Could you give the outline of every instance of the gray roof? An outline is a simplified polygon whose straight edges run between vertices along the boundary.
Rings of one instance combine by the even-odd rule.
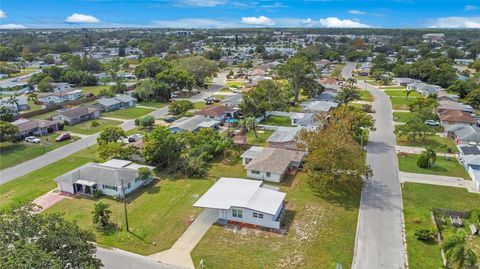
[[[338,94],[339,93],[328,91],[326,91],[312,98],[315,100],[320,101],[331,101],[331,102],[335,101]]]
[[[58,112],[58,114],[68,118],[78,117],[80,116],[89,114],[99,110],[98,108],[81,106],[79,107],[73,108],[61,111]]]
[[[186,131],[190,131],[190,132],[194,131],[198,129],[200,124],[206,122],[212,122],[212,121],[217,124],[221,123],[220,122],[203,116],[201,115],[196,115],[192,117],[185,117],[179,120],[173,124],[169,129],[173,129],[177,128]]]
[[[259,152],[255,158],[249,163],[244,167],[249,170],[254,170],[259,171],[270,172],[278,174],[283,174],[289,166],[291,162],[301,162],[304,156],[305,156],[305,152],[300,151],[283,149],[277,148],[265,148]]]
[[[480,155],[464,155],[463,158],[464,162],[468,165],[480,165]]]
[[[315,119],[315,113],[295,113],[289,118],[294,119],[296,119],[296,123],[297,125],[306,126],[319,126],[320,124],[320,122],[319,121]]]
[[[114,98],[102,98],[97,100],[96,99],[96,103],[107,107],[121,103],[122,102]]]
[[[459,127],[449,129],[447,130],[454,132],[457,138],[461,140],[471,141],[476,142],[480,142],[480,128],[475,126],[465,125],[455,125]]]
[[[61,182],[74,183],[79,180],[84,180],[94,182],[98,184],[103,184],[118,187],[122,185],[122,180],[126,183],[136,179],[138,177],[138,173],[136,169],[124,167],[114,167],[91,162],[90,162],[71,171],[63,175],[56,178],[56,182]]]
[[[47,128],[58,124],[58,121],[43,120],[35,119],[32,120],[28,119],[19,119],[11,123],[17,126],[19,131],[19,132],[23,132],[38,128]]]
[[[322,112],[327,112],[331,110],[332,108],[336,108],[338,105],[338,103],[329,101],[308,101],[310,102],[305,102],[300,104],[304,109],[305,111]]]
[[[279,143],[284,142],[295,141],[297,133],[303,128],[301,127],[278,127],[275,131],[267,140],[269,142],[275,142]]]
[[[133,101],[136,101],[136,99],[128,95],[118,95],[114,97],[112,97],[120,101],[125,103]]]

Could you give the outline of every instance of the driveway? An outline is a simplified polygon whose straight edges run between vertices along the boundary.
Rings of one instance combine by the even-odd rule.
[[[35,158],[12,167],[0,171],[0,185],[27,174],[64,158],[76,152],[96,144],[96,140],[99,134],[95,134],[66,145]],[[220,72],[214,80],[213,84],[209,89],[205,90],[198,94],[189,98],[192,102],[197,102],[202,100],[206,97],[211,95],[223,87],[226,81],[226,72]],[[148,114],[158,118],[168,114],[168,107],[162,107]],[[126,131],[135,128],[134,120],[126,120],[120,126]]]
[[[466,188],[470,192],[479,193],[475,188],[473,181],[457,177],[442,176],[426,174],[413,173],[401,172],[400,170],[399,174],[401,183],[408,182],[419,183],[437,185],[442,186],[453,187]]]
[[[175,269],[176,267],[158,262],[151,259],[150,258],[133,253],[113,248],[109,249],[97,247],[97,251],[96,256],[101,259],[104,266],[103,268],[110,269],[171,269]]]
[[[214,222],[215,223],[218,219],[218,211],[211,209],[204,209],[200,215],[195,220],[174,244],[171,248],[165,251],[150,255],[149,257],[155,260],[181,268],[195,268],[195,267],[191,258],[190,253],[202,238]]]
[[[370,133],[367,151],[366,161],[373,171],[373,177],[366,180],[362,193],[359,213],[354,255],[352,269],[398,269],[405,268],[405,249],[403,241],[403,211],[398,169],[397,157],[395,147],[395,137],[393,133],[392,108],[389,97],[382,91],[370,85],[358,82],[360,88],[369,90],[374,98],[373,108],[376,112],[374,115],[376,130]],[[351,76],[351,71],[355,68],[355,63],[348,63],[342,71],[342,75],[347,78]]]

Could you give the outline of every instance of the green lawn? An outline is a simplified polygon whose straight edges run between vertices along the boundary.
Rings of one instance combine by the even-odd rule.
[[[393,112],[393,117],[394,121],[399,122],[405,123],[414,117],[413,113],[409,112]]]
[[[359,203],[360,191],[357,191],[353,194],[326,198],[312,191],[307,182],[307,175],[299,172],[293,183],[285,182],[281,186],[281,191],[286,192],[287,210],[283,223],[287,223],[290,227],[287,233],[283,235],[254,229],[243,228],[241,231],[213,225],[192,252],[191,255],[196,266],[203,258],[206,268],[240,268],[258,268],[335,268],[337,263],[341,263],[345,269],[350,266],[353,254]]]
[[[168,103],[162,102],[151,102],[143,101],[145,102],[141,102],[137,103],[137,105],[149,107],[156,108],[160,108],[164,107],[168,105]]]
[[[285,126],[290,127],[291,125],[291,121],[290,117],[284,116],[270,116],[267,118],[268,119],[263,121],[259,124],[278,126]]]
[[[392,103],[393,109],[398,110],[408,110],[408,105],[414,103],[416,99],[417,98],[411,97],[410,96],[407,100],[405,97],[394,96],[390,98]]]
[[[193,103],[194,105],[194,109],[199,109],[197,110],[202,109],[208,106],[205,104],[205,102],[200,101],[202,102],[197,102]]]
[[[12,74],[5,78],[0,78],[0,80],[4,80],[17,77],[20,76],[32,73],[38,70],[38,68],[25,68],[20,71],[20,72]]]
[[[226,88],[227,87],[240,88],[244,87],[245,83],[246,82],[236,81],[229,81],[225,83]]]
[[[389,88],[383,91],[389,96],[404,97],[406,100],[406,90],[404,89],[393,88]],[[422,97],[422,95],[420,93],[416,92],[411,92],[409,96],[408,95],[408,99],[418,97]]]
[[[405,172],[436,175],[445,176],[457,177],[461,177],[467,180],[470,180],[470,177],[462,165],[460,165],[456,159],[452,158],[450,161],[445,159],[441,154],[438,155],[436,162],[432,168],[425,169],[417,166],[417,160],[420,155],[412,154],[406,157],[398,156],[399,170]]]
[[[431,220],[431,208],[445,208],[454,210],[467,211],[472,209],[480,204],[480,194],[470,193],[465,189],[413,183],[405,183],[402,189],[407,242],[407,248],[410,268],[422,269],[443,268],[439,245],[435,242],[425,243],[416,239],[414,234],[417,229],[432,229],[433,224]]]
[[[418,139],[414,142],[403,137],[397,137],[397,145],[405,146],[418,147],[430,147],[438,153],[443,152],[447,152],[449,147],[453,153],[458,152],[455,142],[451,139],[443,137],[437,135],[433,135],[428,137],[424,139]]]
[[[255,135],[253,131],[248,132],[246,136],[247,140],[247,144],[251,145],[260,146],[266,146],[267,142],[266,140],[268,139],[273,132],[274,131],[264,130],[257,130],[257,137],[255,137]]]
[[[217,98],[221,100],[225,99],[225,98],[229,97],[229,95],[225,95],[217,94],[218,95],[214,95],[210,96],[213,98]]]
[[[40,144],[33,144],[24,142],[24,141],[12,143],[13,142],[6,142],[0,143],[0,170],[9,167],[13,166],[32,159],[41,155],[47,152],[51,151],[64,145],[74,141],[74,139],[72,139],[60,142],[55,142],[55,138],[59,135],[54,133],[49,135],[41,137],[42,143]]]
[[[64,129],[69,132],[87,135],[89,135],[97,133],[101,131],[106,127],[115,126],[121,123],[120,121],[116,121],[112,120],[98,118],[98,119],[94,120],[101,124],[100,125],[95,127],[92,127],[92,122],[93,120],[86,121],[75,125],[65,125]]]
[[[99,244],[123,249],[145,255],[152,254],[170,248],[191,223],[191,221],[203,210],[192,207],[193,203],[220,177],[245,177],[245,172],[239,160],[235,164],[227,165],[220,162],[215,162],[210,169],[209,176],[201,179],[184,178],[162,179],[152,186],[138,192],[135,198],[127,205],[130,233],[125,229],[123,204],[108,198],[101,199],[110,205],[111,215],[111,220],[120,228],[118,234],[114,231],[107,233],[99,232],[92,224],[91,211],[96,200],[84,198],[69,200],[64,200],[50,208],[44,213],[62,213],[67,220],[76,221],[82,228],[93,231],[96,235],[96,240]]]
[[[14,180],[1,185],[0,190],[0,209],[6,209],[19,202],[24,201],[29,201],[34,199],[53,189],[57,186],[54,178],[61,175],[86,163],[93,160],[96,156],[96,150],[97,146],[93,146],[75,153],[63,159],[46,166]]]
[[[111,87],[107,85],[98,85],[96,86],[85,86],[81,88],[81,89],[85,95],[91,93],[95,95],[95,96],[99,96],[100,92],[103,90],[109,89]]]
[[[122,109],[110,112],[104,113],[103,112],[102,116],[122,119],[133,119],[138,118],[150,113],[151,112],[155,110],[153,109],[138,107],[131,107],[133,108]]]
[[[373,101],[373,97],[369,91],[361,90],[358,91],[360,96],[361,96],[361,100],[371,102]]]

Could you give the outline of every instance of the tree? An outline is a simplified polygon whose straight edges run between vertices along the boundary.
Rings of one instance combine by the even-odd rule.
[[[339,94],[335,97],[338,103],[346,105],[352,101],[361,99],[358,89],[355,84],[346,83],[348,84],[343,85],[338,93]]]
[[[175,115],[183,114],[187,112],[189,109],[193,109],[194,107],[193,103],[191,101],[187,100],[178,100],[171,104],[168,108],[169,112]]]
[[[278,66],[276,70],[277,74],[280,78],[285,79],[289,82],[289,85],[293,93],[294,98],[294,102],[298,102],[300,91],[302,89],[305,91],[311,91],[315,90],[318,85],[315,81],[316,73],[315,74],[316,67],[307,57],[300,55],[287,59],[287,62]]]
[[[184,70],[194,77],[195,81],[198,86],[203,86],[205,82],[206,78],[210,77],[214,75],[218,69],[218,66],[216,62],[205,58],[201,56],[191,56],[189,57],[181,58],[174,61],[174,65],[180,70]]]
[[[97,225],[100,229],[104,229],[108,227],[110,224],[110,216],[111,212],[108,208],[110,207],[110,205],[101,201],[95,203],[92,212],[93,217],[92,222]]]
[[[10,108],[6,106],[1,106],[0,109],[0,121],[9,122],[13,121],[15,117],[15,116]]]
[[[166,126],[160,126],[155,128],[149,133],[144,137],[144,146],[142,150],[142,154],[148,164],[163,168],[173,164],[178,161],[181,153],[180,150],[182,147],[182,145],[174,133],[171,132]]]
[[[15,137],[18,132],[19,131],[17,126],[8,122],[1,120],[0,121],[0,142],[12,141],[12,143],[15,139]]]
[[[140,118],[137,118],[135,121],[135,125],[143,127],[143,128],[150,127],[154,126],[155,122],[155,118],[154,117],[150,115],[147,115]]]
[[[37,207],[32,204],[23,204],[6,211],[0,212],[0,251],[0,268],[10,269],[17,268],[89,268],[93,269],[102,267],[101,260],[95,257],[96,247],[93,243],[95,238],[91,232],[80,229],[77,224],[64,220],[62,216],[58,214],[36,214]]]
[[[417,137],[424,138],[433,134],[434,130],[430,127],[424,124],[424,122],[419,118],[416,117],[411,119],[405,124],[401,125],[396,125],[394,133],[402,137],[406,137],[414,142],[416,142]]]
[[[142,43],[141,43],[139,47],[142,51],[144,56],[147,57],[151,57],[155,55],[155,47],[153,43],[149,41],[147,41]]]
[[[174,68],[170,68],[156,75],[156,79],[160,82],[165,83],[171,91],[177,91],[181,90],[186,89],[190,92],[195,82],[194,78],[190,75],[187,71]]]
[[[171,91],[165,83],[159,82],[150,78],[141,81],[136,88],[134,95],[142,101],[150,101],[165,102],[170,100],[171,95]]]
[[[466,239],[466,235],[464,231],[459,229],[456,233],[446,236],[441,246],[445,252],[445,255],[448,261],[454,265],[457,269],[465,268],[465,266],[474,266],[477,262],[477,257],[475,253],[467,244]]]
[[[479,88],[470,92],[466,97],[466,102],[470,105],[475,108],[480,108],[480,88]]]
[[[146,167],[140,167],[138,170],[138,178],[141,180],[146,181],[151,179],[153,175],[151,169],[150,169]]]
[[[125,132],[121,127],[116,126],[112,126],[106,128],[102,131],[97,139],[97,143],[100,145],[104,143],[115,142],[117,142],[120,138],[125,137],[126,137],[126,133]]]
[[[66,69],[62,74],[61,80],[68,83],[75,84],[79,86],[95,86],[97,83],[97,78],[93,75],[90,73],[86,71],[81,71],[74,69]]]
[[[248,131],[253,130],[255,137],[258,138],[257,131],[257,122],[255,117],[247,117],[242,120],[242,123],[244,126]]]
[[[46,76],[39,82],[37,86],[40,91],[43,92],[47,92],[52,90],[53,88],[51,84],[54,81],[52,77],[48,76]]]
[[[129,159],[134,153],[135,155],[135,148],[132,146],[125,146],[123,143],[119,142],[109,142],[105,143],[99,144],[98,151],[98,155],[100,159],[105,160],[114,159],[112,158],[119,159]]]
[[[15,59],[18,55],[16,51],[9,47],[1,46],[0,47],[0,61],[14,61]]]
[[[166,61],[156,57],[147,57],[142,60],[135,68],[135,75],[139,78],[155,78],[157,74],[171,68],[171,64]]]
[[[417,161],[417,166],[421,168],[432,168],[436,161],[436,153],[431,148],[427,148],[425,152],[422,153],[419,157]]]
[[[242,110],[246,115],[255,117],[264,116],[266,119],[266,113],[269,111],[279,110],[280,111],[284,111],[288,110],[289,104],[289,91],[287,87],[278,82],[271,80],[264,80],[259,82],[257,86],[245,94],[242,99],[240,106]]]

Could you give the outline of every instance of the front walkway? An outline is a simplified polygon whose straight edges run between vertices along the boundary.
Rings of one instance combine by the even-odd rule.
[[[68,194],[63,194],[56,189],[54,189],[37,198],[33,200],[33,203],[41,207],[36,213],[40,213],[56,204],[57,203],[64,199],[71,199],[73,198],[67,195]]]
[[[202,212],[174,244],[170,249],[150,255],[149,257],[160,262],[176,266],[180,268],[195,268],[195,267],[191,258],[190,253],[208,230],[214,222],[215,223],[218,219],[218,213],[216,210],[208,209],[204,209]]]
[[[473,181],[457,177],[441,176],[435,175],[414,173],[410,173],[399,171],[400,182],[403,183],[408,182],[428,184],[443,186],[451,187],[455,187],[466,188],[469,192],[480,193],[480,192],[476,191],[474,185]]]
[[[123,119],[111,117],[106,117],[102,116],[99,118],[103,119],[117,121],[123,122],[132,121],[128,119]]]

